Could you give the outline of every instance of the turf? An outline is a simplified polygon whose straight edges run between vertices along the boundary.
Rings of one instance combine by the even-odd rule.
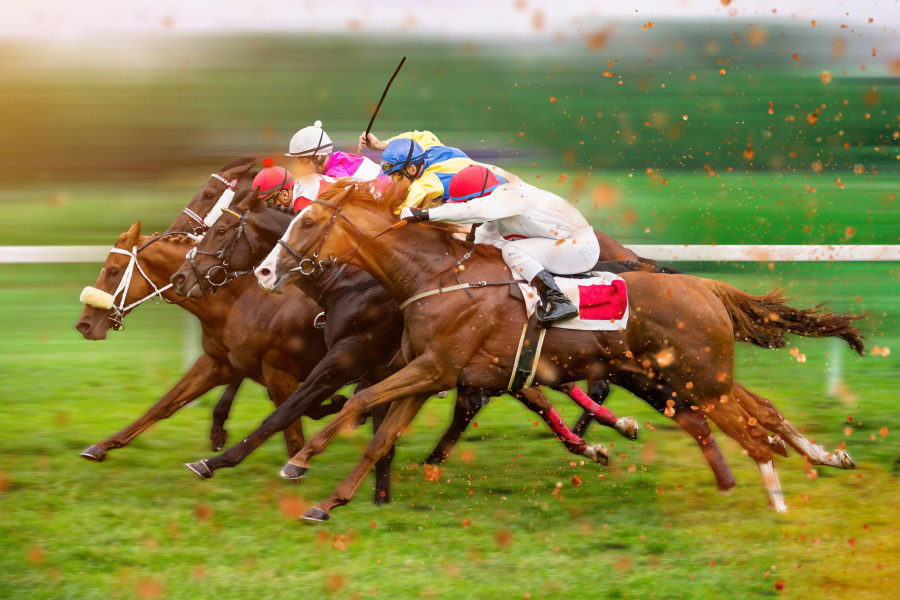
[[[295,519],[304,508],[327,495],[348,472],[370,435],[366,427],[337,440],[298,486],[276,477],[285,457],[282,443],[273,439],[237,469],[223,471],[210,481],[197,481],[180,463],[210,455],[205,437],[215,394],[208,395],[97,465],[78,458],[79,451],[130,422],[176,380],[186,356],[186,318],[176,306],[144,306],[127,319],[127,329],[103,342],[85,342],[72,327],[79,311],[78,289],[96,278],[96,266],[4,266],[0,272],[0,369],[6,399],[0,407],[0,598],[170,598],[282,596],[301,593],[314,597],[560,597],[586,593],[611,598],[892,597],[897,568],[895,460],[900,419],[893,407],[899,372],[897,355],[856,357],[850,350],[823,340],[791,339],[808,359],[802,364],[789,354],[739,346],[738,379],[773,399],[787,417],[828,448],[844,443],[861,468],[853,473],[820,468],[812,481],[798,456],[777,460],[791,513],[771,515],[755,468],[734,443],[719,436],[740,484],[730,495],[718,494],[693,442],[627,393],[615,391],[608,404],[616,413],[636,415],[643,427],[640,441],[630,444],[609,430],[591,429],[589,439],[612,445],[615,454],[609,468],[577,464],[522,407],[508,398],[494,399],[442,469],[440,482],[428,481],[419,465],[447,423],[451,399],[433,399],[401,439],[395,464],[394,503],[381,509],[370,505],[368,481],[352,504],[336,510],[328,523],[310,527]],[[755,291],[792,281],[800,305],[831,299],[841,310],[871,310],[865,325],[871,346],[897,348],[897,276],[894,265],[781,264],[701,271]],[[260,387],[250,384],[241,391],[228,426],[233,441],[254,426],[270,408]],[[826,370],[838,352],[844,366],[843,386],[837,399],[824,394]],[[568,419],[576,414],[568,402],[557,400]],[[697,272],[703,265],[679,265]]]

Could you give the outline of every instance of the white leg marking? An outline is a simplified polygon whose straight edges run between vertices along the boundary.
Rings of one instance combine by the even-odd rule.
[[[779,480],[776,472],[774,468],[774,464],[771,460],[765,463],[758,463],[758,464],[769,499],[770,505],[775,512],[786,512],[787,508],[783,496]]]

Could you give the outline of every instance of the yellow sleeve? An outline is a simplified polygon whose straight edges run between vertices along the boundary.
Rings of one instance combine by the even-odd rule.
[[[414,130],[416,131],[405,132],[397,135],[389,139],[388,142],[401,138],[411,139],[420,145],[423,149],[427,149],[432,146],[438,145],[442,145],[439,139],[431,132],[427,130],[422,131]]]
[[[411,184],[404,203],[395,211],[397,215],[403,207],[410,207],[427,208],[432,204],[431,201],[443,195],[444,189],[438,177],[432,173],[427,173]]]

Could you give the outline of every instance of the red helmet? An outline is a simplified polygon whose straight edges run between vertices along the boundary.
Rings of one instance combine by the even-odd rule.
[[[294,179],[290,172],[284,168],[279,166],[274,166],[274,161],[268,157],[263,162],[264,167],[256,176],[253,181],[253,187],[259,189],[259,196],[265,196],[284,189],[291,190],[294,184]]]
[[[449,185],[449,202],[463,202],[490,194],[494,189],[503,183],[492,171],[481,165],[470,165],[461,170],[451,178]]]

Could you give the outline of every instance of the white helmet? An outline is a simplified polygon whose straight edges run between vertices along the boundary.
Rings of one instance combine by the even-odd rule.
[[[318,120],[312,125],[304,128],[295,133],[290,142],[289,147],[289,152],[284,156],[294,157],[298,157],[322,155],[328,155],[332,153],[333,145],[332,141],[322,128],[322,122]]]

